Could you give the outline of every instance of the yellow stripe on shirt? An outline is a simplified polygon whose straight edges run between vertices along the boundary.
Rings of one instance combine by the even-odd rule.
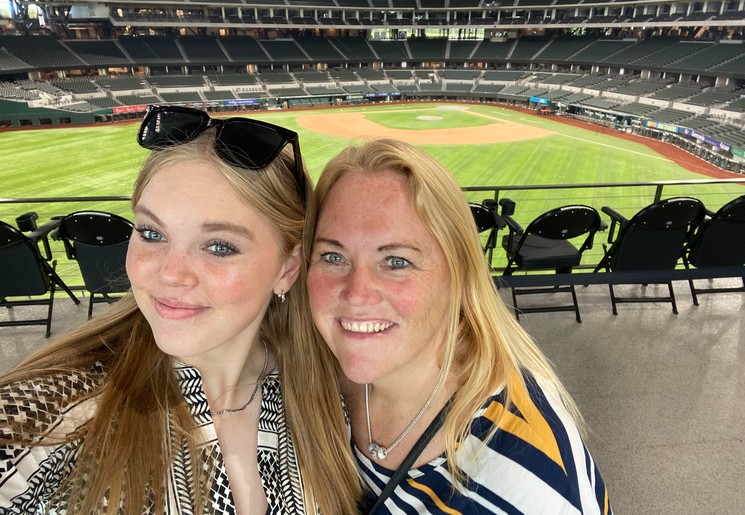
[[[544,454],[566,472],[555,436],[548,423],[533,402],[522,383],[513,378],[509,390],[512,402],[522,415],[522,419],[505,409],[502,403],[494,401],[485,409],[484,416],[496,424],[499,420],[498,428],[523,440]]]
[[[445,513],[453,515],[462,515],[462,512],[448,507],[437,495],[432,489],[427,486],[417,482],[412,479],[408,479],[407,482],[410,486],[425,493],[434,503],[439,509]]]

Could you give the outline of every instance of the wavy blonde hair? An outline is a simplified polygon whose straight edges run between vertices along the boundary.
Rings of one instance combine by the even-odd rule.
[[[449,308],[442,364],[450,374],[454,374],[458,385],[453,404],[445,421],[446,450],[451,474],[462,481],[462,472],[455,468],[458,443],[469,433],[473,416],[493,393],[503,386],[508,403],[513,388],[526,388],[522,378],[527,373],[559,398],[580,426],[581,420],[578,410],[556,375],[548,361],[513,316],[500,298],[483,254],[477,231],[467,201],[454,177],[438,162],[425,152],[407,143],[390,139],[378,139],[351,146],[329,161],[316,186],[316,210],[321,211],[326,198],[338,180],[347,173],[375,174],[384,171],[398,172],[406,178],[415,210],[444,253],[450,277]],[[314,244],[316,219],[309,216],[305,236],[304,250],[308,253]],[[316,344],[326,347],[317,331]]]
[[[199,454],[200,432],[184,402],[174,371],[172,358],[158,349],[148,324],[130,293],[98,316],[28,357],[15,369],[0,379],[0,386],[36,378],[75,373],[101,362],[107,372],[99,388],[69,401],[96,400],[95,412],[89,421],[55,443],[68,443],[81,438],[80,452],[72,474],[60,490],[76,513],[100,513],[103,505],[121,506],[125,513],[138,513],[151,502],[156,511],[163,511],[165,483],[171,459],[180,446],[185,445],[194,463],[203,460]],[[285,303],[271,302],[260,330],[277,357],[282,381],[286,413],[302,472],[304,493],[311,512],[315,502],[322,513],[339,514],[354,513],[360,488],[354,463],[347,452],[348,442],[333,365],[321,353],[304,350],[312,327],[305,298],[305,273],[304,269]],[[136,205],[149,181],[160,170],[172,164],[199,161],[213,166],[245,202],[260,211],[273,225],[281,247],[287,257],[301,240],[306,212],[290,172],[295,163],[289,144],[266,169],[249,170],[228,165],[214,151],[214,130],[207,131],[192,142],[151,152],[144,162],[134,186],[132,205]],[[48,435],[31,421],[14,429],[21,436],[0,442],[49,446]],[[194,475],[195,513],[206,510],[210,471]],[[316,372],[310,379],[295,366],[298,348],[303,352],[302,361]],[[314,212],[311,182],[306,175],[307,210]],[[172,417],[176,439],[171,442],[168,436],[168,414]]]

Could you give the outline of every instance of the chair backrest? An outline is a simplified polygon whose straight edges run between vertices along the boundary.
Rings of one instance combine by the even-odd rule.
[[[745,265],[745,194],[722,206],[711,218],[706,220],[699,228],[693,237],[689,246],[688,261],[697,267],[718,266],[732,266]]]
[[[50,278],[44,262],[35,243],[16,228],[0,220],[0,266],[0,297],[28,296],[45,294],[50,288]]]
[[[94,293],[108,293],[123,292],[129,290],[129,282],[126,277],[125,263],[129,240],[134,226],[129,220],[114,214],[97,211],[80,211],[65,216],[58,229],[58,235],[65,243],[68,257],[77,260],[86,289]]]
[[[582,246],[581,251],[591,247],[591,239],[600,227],[601,221],[599,213],[593,207],[582,205],[569,205],[552,209],[533,220],[525,230],[525,235],[534,234],[551,240],[566,240],[578,237],[584,234],[588,234],[585,244],[589,247]]]
[[[468,203],[477,228],[478,232],[483,232],[488,230],[497,228],[497,222],[493,211],[482,205],[474,203]]]
[[[697,199],[686,197],[678,197],[658,201],[642,209],[623,225],[613,246],[610,268],[615,271],[669,270],[674,269],[692,232],[702,220],[705,214],[705,209],[702,203]]]
[[[127,219],[115,214],[98,211],[78,211],[65,216],[57,229],[59,237],[65,240],[100,246],[111,245],[129,241],[134,225]]]

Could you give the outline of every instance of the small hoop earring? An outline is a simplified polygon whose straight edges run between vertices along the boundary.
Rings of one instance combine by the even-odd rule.
[[[283,289],[279,294],[276,294],[277,298],[280,303],[285,303],[286,299],[286,293]]]

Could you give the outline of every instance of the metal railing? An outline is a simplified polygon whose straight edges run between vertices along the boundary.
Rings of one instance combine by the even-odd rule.
[[[486,197],[497,202],[508,195],[517,201],[517,211],[514,218],[526,223],[548,210],[565,204],[582,203],[593,206],[600,211],[601,207],[609,204],[626,211],[630,215],[647,205],[668,196],[686,195],[700,198],[709,209],[717,208],[733,198],[745,193],[745,177],[728,179],[707,179],[636,182],[523,185],[470,186],[461,188],[469,199],[479,203]],[[92,196],[88,197],[52,197],[0,198],[0,219],[11,224],[16,217],[28,211],[39,211],[40,221],[81,209],[92,209],[108,211],[130,218],[129,196]],[[69,285],[83,284],[76,264],[65,259],[61,244],[52,241],[52,251],[57,256],[62,256],[58,264],[58,272]],[[500,248],[489,250],[486,256],[496,275],[500,273],[506,263],[506,258]],[[592,250],[585,253],[588,263],[598,262],[603,253],[600,233]],[[592,265],[580,265],[580,270],[594,267]],[[545,195],[546,190],[550,190],[553,194]],[[82,286],[70,286],[81,290]]]
[[[645,206],[665,198],[675,196],[690,196],[698,198],[711,210],[715,210],[732,199],[745,193],[745,177],[728,179],[713,179],[675,180],[640,182],[555,184],[533,185],[472,186],[462,188],[469,200],[479,203],[487,198],[497,202],[507,196],[516,201],[517,209],[513,217],[526,224],[548,210],[567,204],[587,204],[600,211],[603,206],[609,205],[631,216]],[[487,258],[494,272],[500,273],[506,264],[506,257],[499,247],[487,251]],[[598,233],[594,248],[584,253],[583,262],[597,263],[603,255],[602,240],[602,233]],[[595,265],[583,264],[578,269],[592,269]],[[551,194],[546,196],[546,190],[551,190]],[[487,193],[478,197],[476,193]],[[488,237],[485,233],[483,239]]]

